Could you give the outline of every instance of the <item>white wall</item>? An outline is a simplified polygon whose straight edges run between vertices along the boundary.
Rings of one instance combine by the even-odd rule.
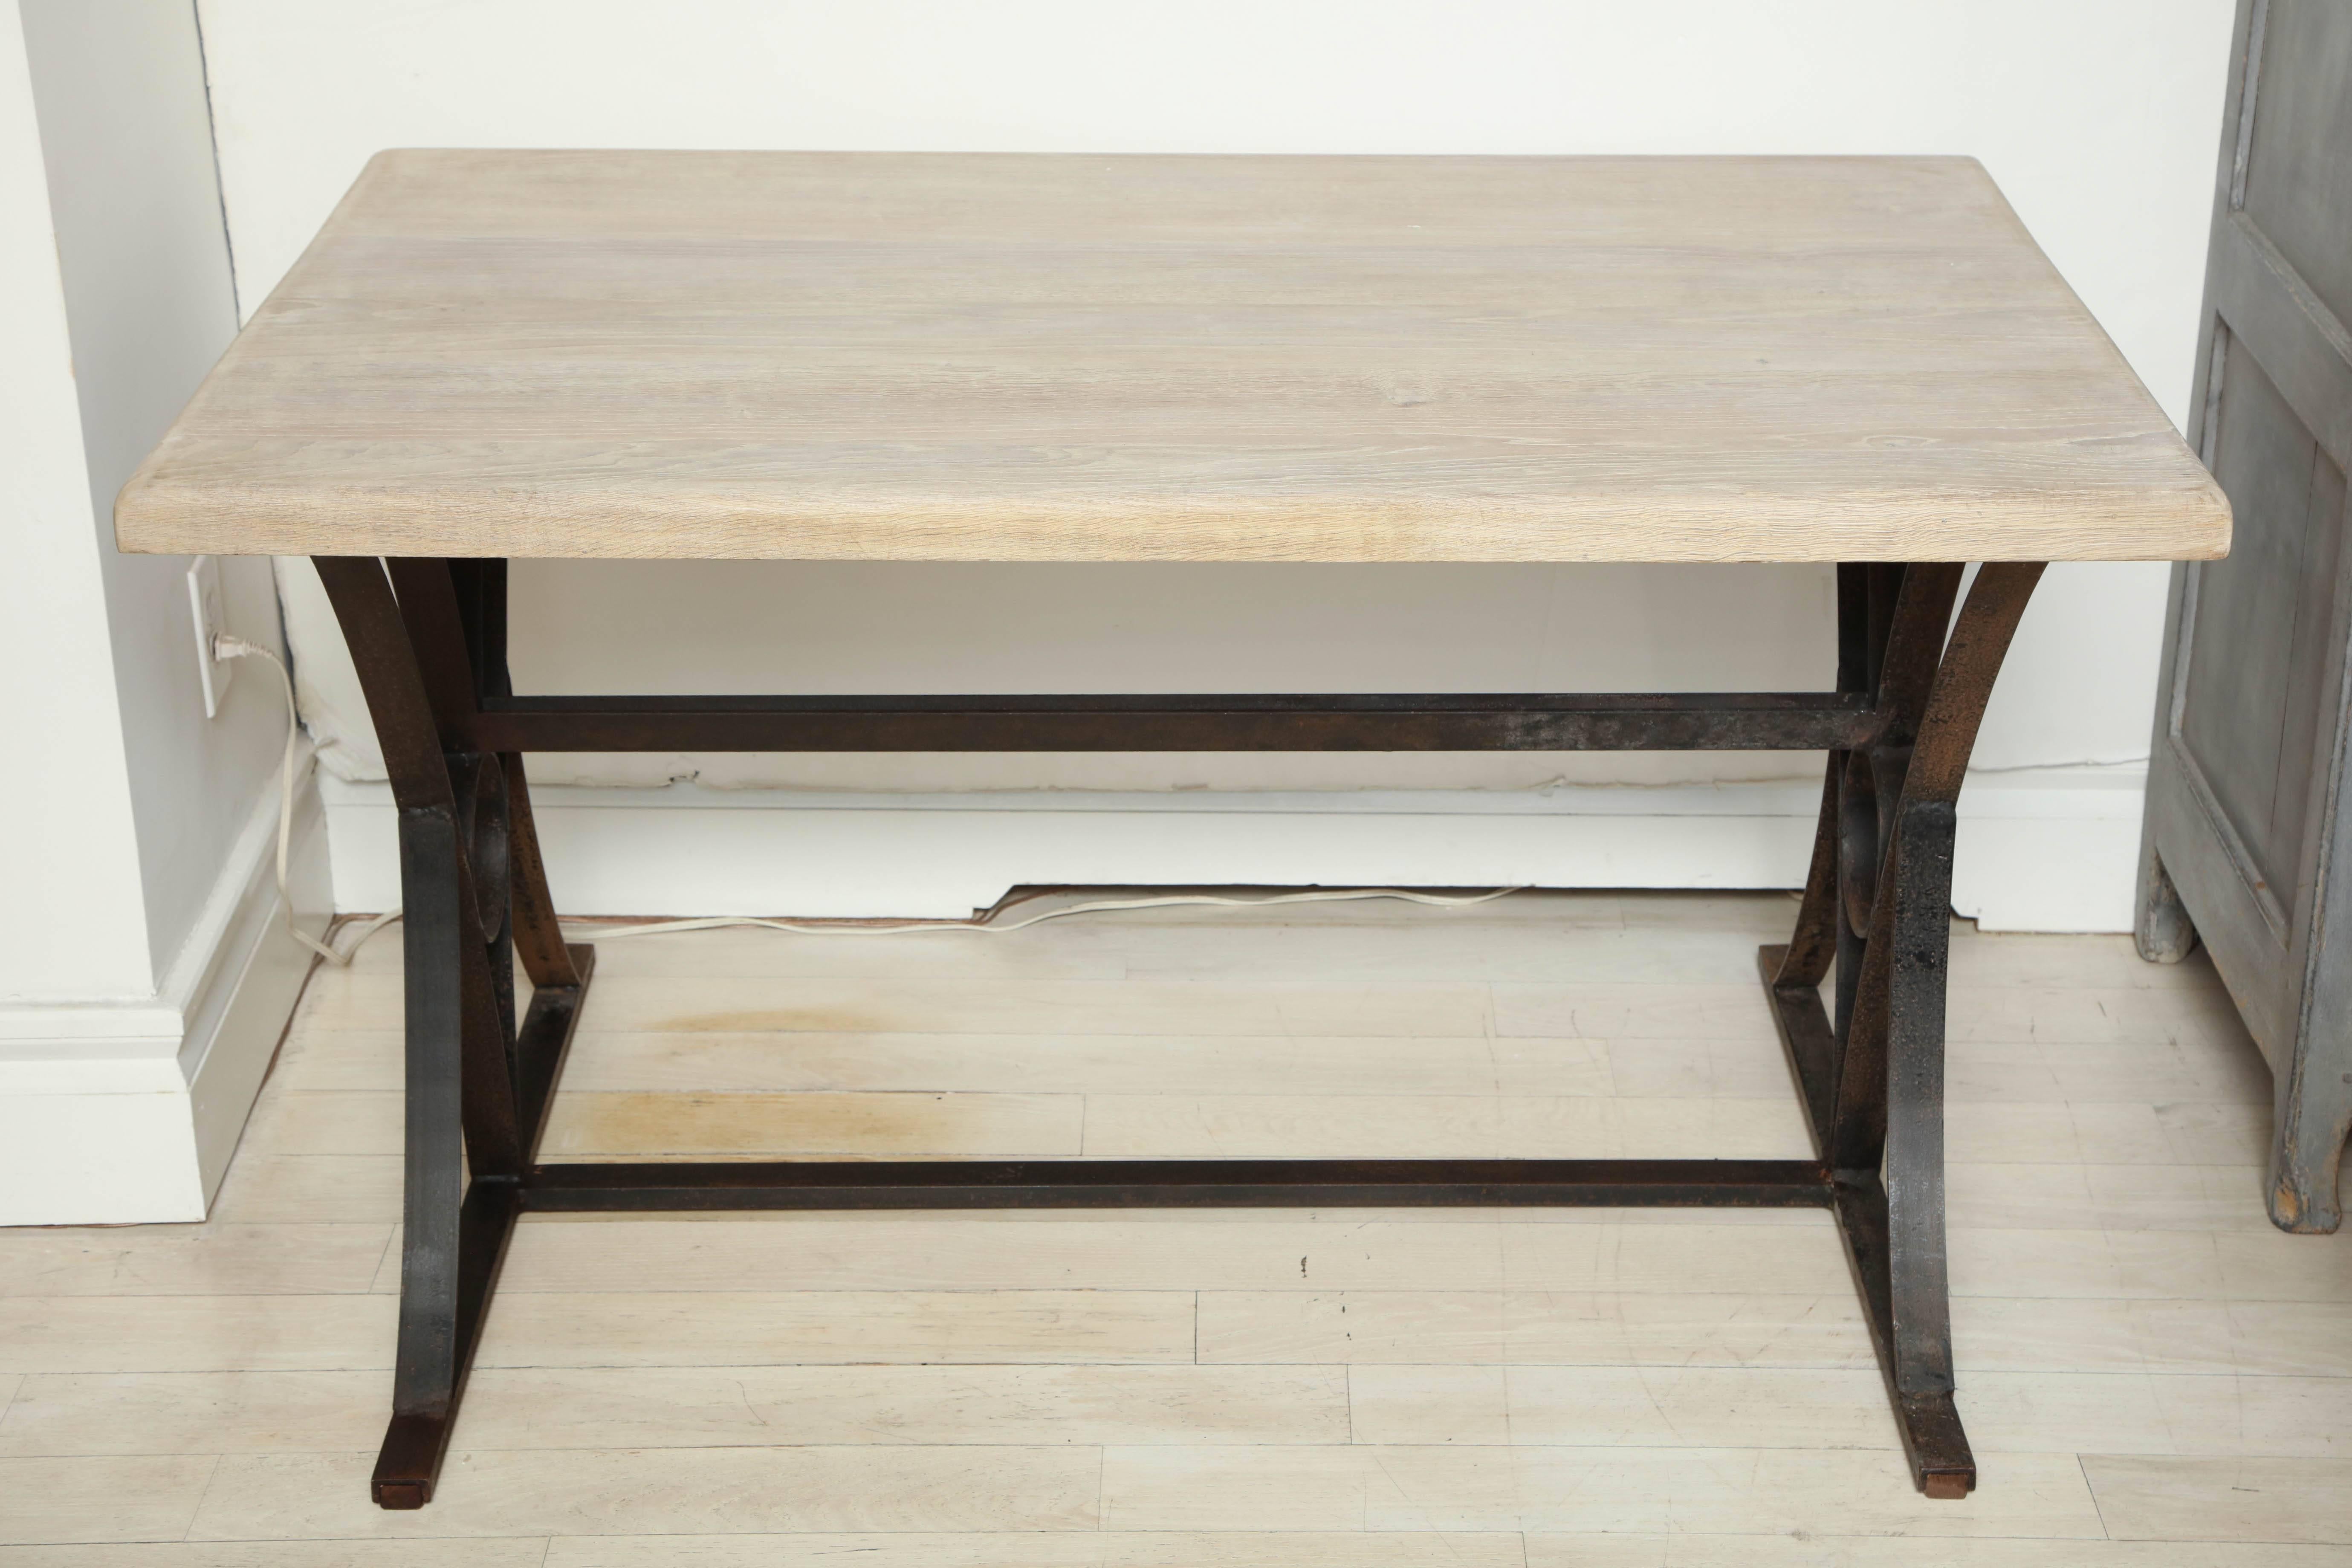
[[[0,9],[0,721],[9,738],[0,773],[0,1223],[201,1217],[306,967],[285,932],[268,868],[285,706],[266,669],[236,682],[218,720],[205,718],[181,558],[126,557],[111,547],[111,498],[235,332],[236,314],[194,16],[190,0],[26,0]],[[225,585],[231,630],[275,644],[278,621],[266,563],[229,563]]]
[[[2185,419],[2231,0],[1693,0],[1664,6],[1601,0],[1182,0],[1182,4],[677,1],[654,7],[617,0],[201,0],[240,293],[249,309],[276,282],[368,154],[394,144],[1185,151],[1968,153],[1978,156],[2176,421]],[[1727,569],[1689,608],[1680,569],[958,568],[534,564],[517,573],[518,678],[539,689],[1078,689],[1802,686],[1828,678],[1828,574],[1818,569]],[[2160,565],[2070,565],[2051,572],[1989,716],[1968,804],[1980,847],[1964,853],[1958,903],[2002,924],[2120,928],[2127,922],[2139,763],[2146,752],[2166,574]],[[1551,780],[1653,784],[1811,774],[1805,758],[548,758],[543,781],[654,785],[671,778],[825,791],[1525,789]],[[348,776],[369,776],[368,736],[314,606],[295,617],[315,723]],[[1678,878],[1676,812],[1663,795],[1648,862],[1533,857],[1519,870],[1545,880]],[[662,879],[666,856],[582,878],[638,911],[720,898],[717,884]],[[860,908],[849,888],[797,872],[785,858],[723,895],[805,910]],[[337,841],[347,908],[391,897],[381,842]],[[1811,808],[1759,816],[1768,881],[1798,873]],[[1373,860],[1335,848],[1326,878],[1369,876]],[[629,805],[652,812],[698,797],[677,787]],[[1570,791],[1549,808],[1581,814],[1594,803]]]
[[[184,558],[125,555],[112,550],[111,500],[233,336],[237,321],[193,8],[176,0],[22,0],[79,412],[84,521],[104,580],[110,645],[139,847],[151,966],[160,973],[184,945],[219,871],[224,847],[268,781],[285,723],[282,702],[264,670],[234,682],[221,717],[207,720],[194,658]],[[227,618],[238,634],[276,647],[279,632],[270,575],[259,561],[222,562]]]
[[[0,664],[16,680],[4,712],[16,741],[0,774],[0,822],[41,826],[0,833],[0,860],[8,894],[0,898],[0,998],[137,994],[153,979],[143,922],[121,919],[142,899],[121,731],[116,718],[101,554],[93,524],[67,319],[27,61],[14,10],[0,10]]]

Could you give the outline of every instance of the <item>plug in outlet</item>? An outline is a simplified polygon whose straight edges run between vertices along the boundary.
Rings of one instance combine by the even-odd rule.
[[[215,658],[215,638],[226,632],[220,569],[217,559],[207,555],[194,558],[186,574],[202,690],[207,719],[216,717],[235,671],[235,661]]]

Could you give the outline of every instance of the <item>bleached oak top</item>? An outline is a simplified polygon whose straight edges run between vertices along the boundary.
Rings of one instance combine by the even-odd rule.
[[[116,528],[124,549],[170,552],[949,560],[1653,561],[2189,558],[2226,551],[2230,511],[2219,490],[1972,159],[1302,157],[405,151],[378,155],[120,497]]]

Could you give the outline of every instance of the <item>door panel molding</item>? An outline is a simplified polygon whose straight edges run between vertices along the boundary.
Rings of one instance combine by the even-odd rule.
[[[2352,734],[2352,331],[2258,221],[2247,195],[2339,286],[2329,236],[2352,233],[2352,184],[2331,158],[2352,93],[2352,6],[2338,0],[2240,0],[2217,177],[2189,440],[2229,492],[2237,523],[2233,559],[2175,567],[2154,732],[2139,898],[2141,952],[2176,961],[2201,938],[2276,1078],[2278,1118],[2266,1196],[2274,1223],[2294,1231],[2333,1231],[2340,1221],[2336,1181],[2345,1136],[2352,1130],[2352,874],[2336,875],[2335,855],[2352,850],[2344,786]]]
[[[2222,325],[2260,365],[2336,467],[2352,470],[2352,335],[2245,214],[2240,211],[2215,226],[2210,268],[2216,296],[2212,306]],[[2217,384],[2223,379],[2217,370],[2209,373]],[[2222,392],[2218,384],[2211,395],[2217,402]],[[2226,346],[2216,331],[2217,350]]]

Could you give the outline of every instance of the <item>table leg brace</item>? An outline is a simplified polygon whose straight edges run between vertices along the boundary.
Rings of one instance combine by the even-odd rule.
[[[1460,745],[1464,723],[1487,745],[1544,750],[1567,733],[1621,746],[1790,745],[1824,724],[1855,739],[1832,754],[1808,884],[1791,942],[1760,950],[1763,978],[1817,1144],[1813,1161],[1381,1160],[536,1163],[548,1108],[593,971],[593,950],[561,941],[534,833],[520,756],[486,742],[513,702],[504,658],[504,562],[318,558],[376,724],[399,814],[405,910],[406,1140],[402,1300],[393,1417],[372,1485],[382,1507],[417,1508],[430,1500],[508,1239],[524,1210],[1449,1205],[1820,1205],[1839,1218],[1916,1482],[1930,1497],[1964,1497],[1976,1475],[1954,1403],[1943,1215],[1943,1024],[1955,803],[1985,703],[2041,565],[1988,563],[1952,620],[1962,569],[1948,563],[1840,567],[1840,691],[1830,698],[1604,698],[1586,715],[1554,698],[1481,699],[1458,720],[1443,699],[1286,699],[1233,703],[1233,713],[1150,700],[1110,700],[1099,722],[1062,699],[992,700],[945,714],[962,746],[1035,749],[1032,722],[1050,725],[1055,746],[1111,747],[1162,721],[1183,746],[1297,749],[1290,704],[1349,750]],[[754,701],[700,701],[686,721],[719,744],[771,743],[776,720]],[[846,733],[889,750],[908,709],[903,700],[876,699],[874,709],[803,730],[814,748]],[[655,707],[625,730],[637,745],[667,744],[679,722]],[[609,721],[585,710],[545,714],[549,736]],[[519,1025],[510,976],[519,956],[535,988]],[[1529,719],[1477,717],[1520,700]],[[1819,989],[1836,971],[1835,1023]]]

